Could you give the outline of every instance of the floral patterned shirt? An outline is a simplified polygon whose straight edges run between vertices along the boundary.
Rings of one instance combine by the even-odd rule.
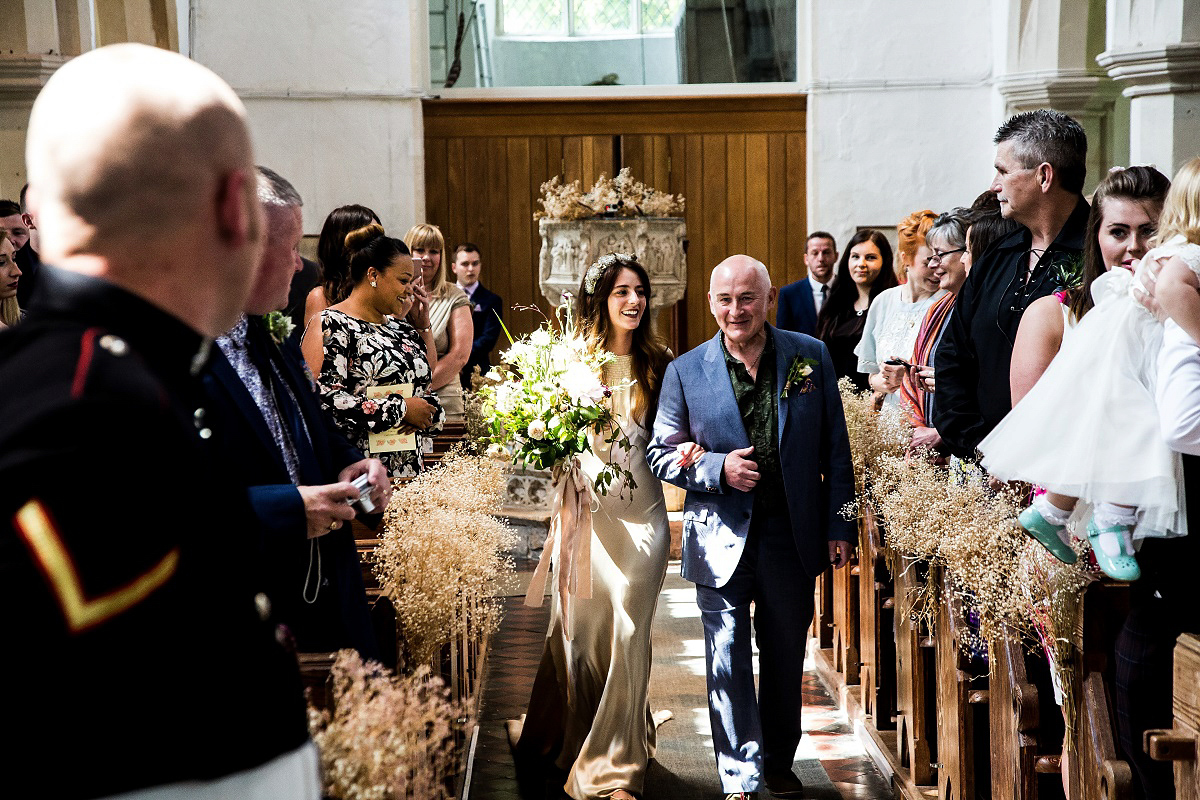
[[[435,405],[433,424],[425,433],[439,431],[446,417],[437,398],[430,390],[431,371],[423,342],[418,332],[407,323],[389,317],[381,324],[369,323],[333,309],[325,309],[321,315],[324,350],[324,360],[317,382],[322,403],[343,435],[365,453],[379,457],[393,478],[413,477],[422,470],[423,464],[419,450],[369,454],[369,434],[397,427],[402,423],[405,411],[404,399],[398,396],[374,400],[367,399],[366,390],[372,386],[411,383],[414,394]]]

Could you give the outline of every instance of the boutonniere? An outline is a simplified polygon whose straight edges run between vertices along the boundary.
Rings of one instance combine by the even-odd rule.
[[[1060,260],[1054,266],[1054,279],[1060,290],[1069,291],[1081,287],[1084,281],[1084,262],[1081,254],[1076,254]]]
[[[799,386],[799,394],[805,394],[814,390],[815,386],[812,377],[814,370],[818,367],[820,362],[811,358],[803,358],[796,356],[792,361],[788,369],[783,388],[781,398],[786,399],[790,390],[794,386]]]
[[[282,346],[295,329],[295,324],[289,316],[280,311],[274,311],[267,314],[263,315],[263,320],[268,331],[277,344]]]

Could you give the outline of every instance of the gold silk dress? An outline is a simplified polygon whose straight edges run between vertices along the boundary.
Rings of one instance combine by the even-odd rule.
[[[569,598],[571,640],[565,638],[556,580],[549,581],[555,594],[551,600],[552,616],[543,655],[518,748],[519,755],[553,760],[567,775],[564,790],[576,800],[604,797],[619,789],[641,793],[648,761],[654,754],[656,739],[648,699],[651,659],[651,626],[665,574],[670,538],[663,490],[644,459],[651,432],[631,417],[631,389],[613,390],[612,406],[633,446],[629,452],[605,444],[602,437],[593,437],[594,454],[581,456],[582,469],[593,479],[608,458],[618,459],[633,474],[636,488],[615,480],[607,495],[599,496],[591,543],[592,598]],[[605,367],[604,379],[607,386],[632,378],[632,356],[623,356]]]

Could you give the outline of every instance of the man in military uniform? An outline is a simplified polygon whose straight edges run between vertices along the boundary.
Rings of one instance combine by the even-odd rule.
[[[78,56],[52,76],[34,106],[28,131],[27,164],[46,266],[26,320],[0,337],[0,600],[7,612],[0,684],[6,687],[5,722],[14,734],[6,748],[5,790],[14,797],[104,798],[161,786],[155,797],[318,797],[320,793],[295,659],[276,635],[245,496],[223,478],[224,466],[214,460],[198,374],[206,362],[211,338],[231,327],[244,306],[261,252],[262,221],[244,109],[231,89],[211,72],[179,55],[141,45],[117,45]]]

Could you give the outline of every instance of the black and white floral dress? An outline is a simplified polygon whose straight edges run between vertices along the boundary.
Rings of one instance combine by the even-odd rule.
[[[332,417],[339,431],[358,448],[369,456],[369,435],[400,426],[405,412],[404,400],[398,396],[373,400],[367,398],[367,389],[373,386],[412,383],[414,396],[421,397],[435,406],[433,425],[424,433],[431,434],[441,429],[446,416],[436,396],[430,390],[431,370],[420,334],[408,323],[388,317],[380,324],[369,323],[333,309],[326,309],[321,314],[324,351],[324,360],[317,382],[322,405]],[[394,479],[413,477],[423,469],[419,446],[418,450],[376,453]]]

